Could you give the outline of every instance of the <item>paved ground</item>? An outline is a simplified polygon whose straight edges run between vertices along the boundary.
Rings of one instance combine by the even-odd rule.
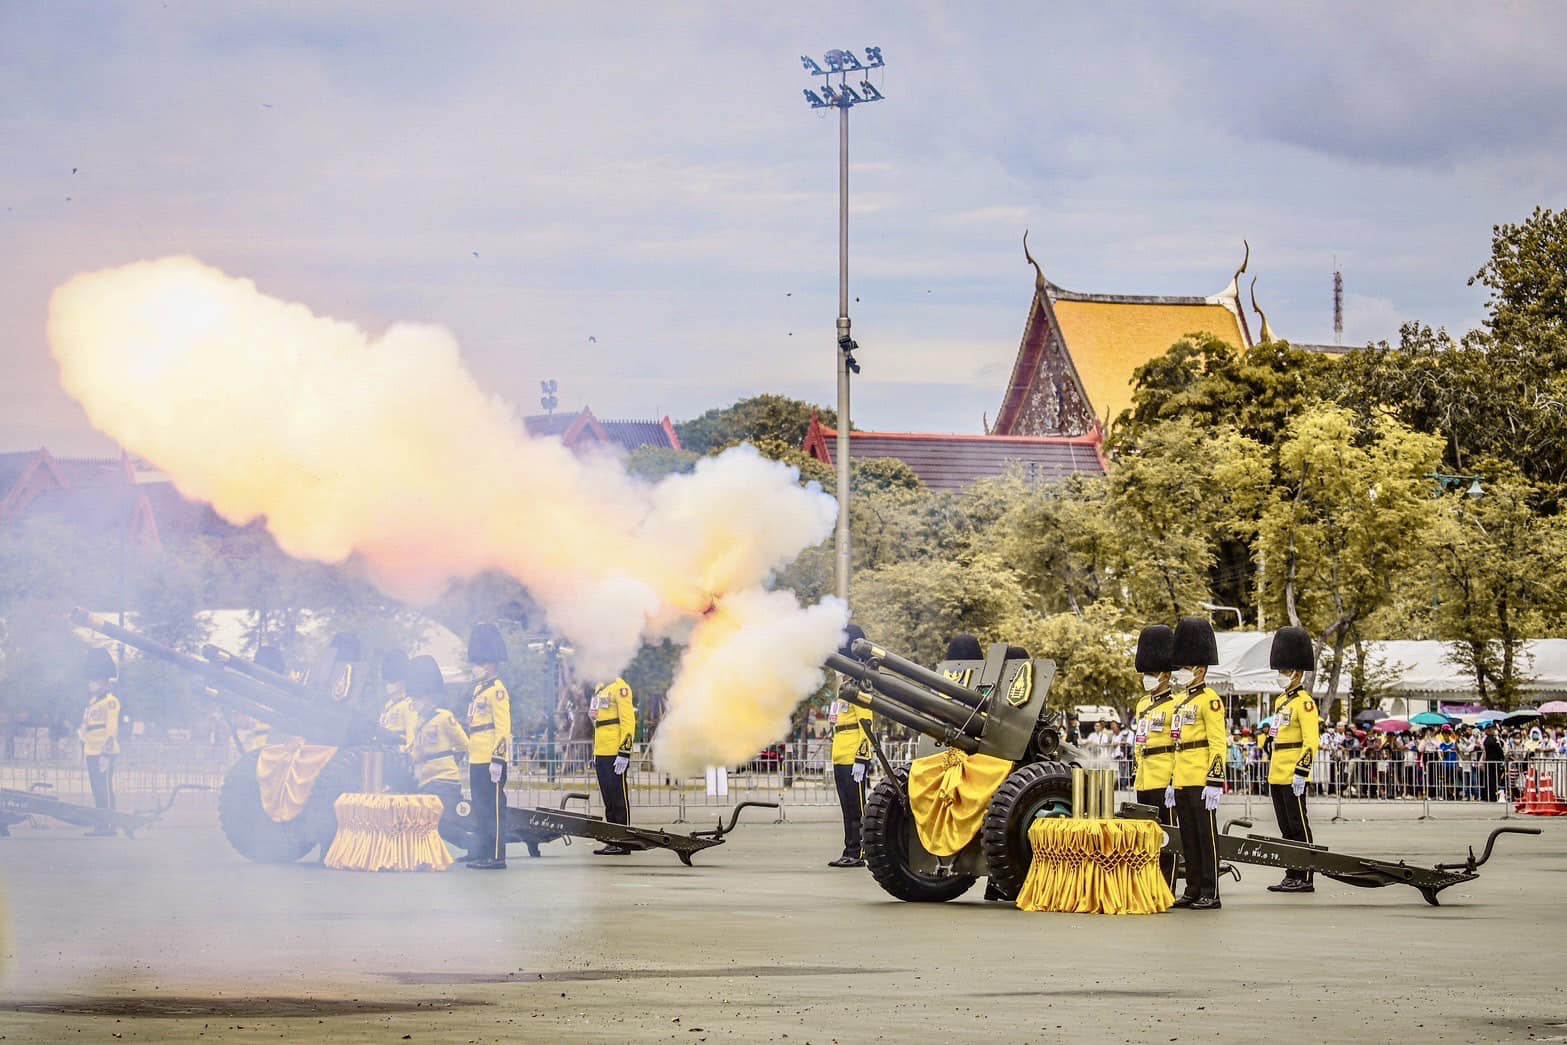
[[[554,843],[539,862],[517,857],[506,874],[367,875],[248,864],[231,853],[205,813],[190,813],[129,840],[84,839],[73,829],[21,830],[0,845],[7,922],[0,992],[0,1038],[13,1040],[491,1042],[505,1040],[810,1042],[1295,1040],[1567,1040],[1567,1000],[1560,991],[1566,910],[1567,823],[1544,822],[1540,839],[1508,839],[1479,882],[1448,891],[1443,909],[1428,908],[1411,889],[1354,890],[1329,883],[1313,898],[1274,898],[1261,870],[1226,886],[1223,912],[1131,918],[1029,915],[974,899],[936,907],[889,902],[864,872],[827,870],[837,831],[831,823],[754,824],[686,870],[665,853],[610,860]],[[1452,859],[1493,824],[1398,822],[1319,825],[1318,840],[1336,847],[1424,860]]]

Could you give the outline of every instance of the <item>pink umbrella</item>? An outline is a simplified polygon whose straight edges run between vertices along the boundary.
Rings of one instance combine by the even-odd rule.
[[[1386,719],[1376,723],[1374,727],[1376,730],[1387,733],[1399,733],[1411,730],[1411,725],[1408,721],[1401,719]]]
[[[1548,702],[1540,706],[1538,710],[1543,714],[1562,714],[1567,713],[1567,701],[1562,701],[1558,700]]]

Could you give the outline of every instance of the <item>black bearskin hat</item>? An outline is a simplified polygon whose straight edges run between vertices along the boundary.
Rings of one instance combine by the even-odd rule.
[[[952,637],[947,648],[946,654],[944,659],[950,661],[968,661],[984,659],[984,654],[979,640],[973,634],[961,633]]]
[[[852,650],[855,641],[866,638],[865,632],[862,627],[855,623],[851,623],[846,626],[844,640],[838,652],[847,657],[854,657]]]
[[[1289,672],[1299,671],[1308,672],[1316,669],[1312,639],[1306,629],[1296,626],[1280,628],[1274,635],[1270,651],[1270,669]]]
[[[1211,623],[1204,617],[1186,617],[1179,620],[1174,630],[1170,663],[1173,667],[1186,668],[1216,665],[1218,661],[1216,638]]]
[[[270,645],[264,645],[258,648],[253,661],[257,666],[277,675],[287,677],[288,673],[286,663],[281,651],[278,647]]]
[[[497,664],[507,662],[508,656],[504,641],[498,629],[493,623],[484,622],[475,625],[470,634],[468,648],[468,661],[473,664]]]
[[[113,659],[107,651],[100,647],[94,647],[86,653],[82,667],[84,677],[89,681],[104,681],[115,678],[117,674],[117,669]]]
[[[1025,648],[1009,644],[1005,659],[1007,660],[1030,659],[1030,654]]]
[[[434,658],[428,655],[420,655],[406,661],[405,681],[409,694],[415,697],[439,699],[444,693],[444,680],[439,666]]]
[[[1143,628],[1138,637],[1135,659],[1135,670],[1141,675],[1159,675],[1171,671],[1174,640],[1174,632],[1168,625],[1156,624]]]
[[[388,684],[400,682],[407,682],[407,676],[409,660],[404,653],[398,650],[390,650],[383,655],[380,665],[380,675],[383,683]]]

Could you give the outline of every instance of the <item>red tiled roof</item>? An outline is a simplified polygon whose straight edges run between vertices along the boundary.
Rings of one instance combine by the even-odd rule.
[[[528,416],[523,419],[527,432],[534,437],[558,437],[568,448],[610,444],[629,452],[644,446],[680,449],[679,438],[667,416],[659,421],[626,420],[601,422],[586,406],[581,412]]]
[[[1060,481],[1077,474],[1100,476],[1106,473],[1097,433],[1074,437],[1037,437],[853,431],[851,435],[851,459],[896,458],[906,463],[932,490],[959,490],[978,480],[1005,475],[1011,469],[1020,467],[1026,477],[1045,482]],[[831,465],[837,432],[814,419],[803,448],[814,457]]]

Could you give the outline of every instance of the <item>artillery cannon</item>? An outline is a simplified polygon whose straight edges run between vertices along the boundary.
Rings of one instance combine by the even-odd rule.
[[[839,696],[920,733],[917,756],[926,756],[946,747],[971,755],[987,755],[1013,763],[1013,769],[991,800],[978,833],[958,854],[938,858],[924,847],[916,830],[908,794],[908,772],[892,767],[877,745],[884,776],[867,799],[862,825],[863,856],[875,880],[891,895],[910,902],[938,902],[961,897],[982,875],[989,878],[988,896],[1015,900],[1033,858],[1027,830],[1037,818],[1072,815],[1072,766],[1083,761],[1083,753],[1063,740],[1063,722],[1048,708],[1046,698],[1055,673],[1054,661],[1030,658],[1025,651],[1003,644],[992,645],[983,660],[945,660],[933,671],[860,638],[851,645],[828,658],[827,665],[846,677]]]
[[[273,733],[291,736],[332,752],[308,784],[296,778],[289,784],[308,786],[308,796],[291,815],[276,820],[263,800],[261,766],[267,747],[245,753],[226,773],[219,793],[219,818],[223,833],[238,853],[258,863],[297,862],[319,847],[323,858],[337,831],[335,804],[341,794],[363,790],[365,780],[384,773],[384,782],[394,790],[413,791],[412,771],[400,750],[379,740],[378,715],[365,698],[367,665],[328,653],[301,682],[277,674],[213,645],[205,645],[199,659],[78,609],[70,613],[72,622],[194,675],[203,683],[205,695],[223,708],[266,723]],[[722,842],[746,805],[776,805],[756,802],[738,805],[729,826],[688,835],[609,823],[584,813],[505,806],[504,842],[525,845],[530,857],[539,857],[541,844],[573,836],[601,839],[632,849],[668,848],[688,865],[692,853]],[[464,800],[456,808],[455,826],[443,829],[444,840],[470,849],[472,806]]]
[[[917,758],[947,749],[1006,760],[1014,766],[991,798],[977,834],[953,856],[938,856],[927,850],[916,827],[908,786],[909,772],[892,766],[878,744],[874,746],[885,775],[868,797],[861,828],[865,861],[878,884],[893,897],[910,902],[941,902],[963,896],[981,876],[988,876],[987,899],[1016,900],[1033,859],[1028,829],[1039,819],[1074,815],[1072,769],[1086,761],[1085,753],[1063,739],[1062,722],[1048,710],[1045,700],[1056,669],[1052,661],[1032,659],[1018,648],[996,643],[982,660],[947,660],[933,671],[860,638],[828,658],[827,665],[846,677],[839,695],[920,733]],[[1395,861],[1333,852],[1326,847],[1256,834],[1230,835],[1230,826],[1252,826],[1247,820],[1228,823],[1218,839],[1218,855],[1238,879],[1237,863],[1316,873],[1361,889],[1408,884],[1433,906],[1441,889],[1474,880],[1502,834],[1540,834],[1537,828],[1503,826],[1491,831],[1482,856],[1426,867]],[[1127,802],[1117,812],[1118,817],[1157,820],[1157,810]],[[1181,856],[1179,832],[1165,827],[1163,850]]]

